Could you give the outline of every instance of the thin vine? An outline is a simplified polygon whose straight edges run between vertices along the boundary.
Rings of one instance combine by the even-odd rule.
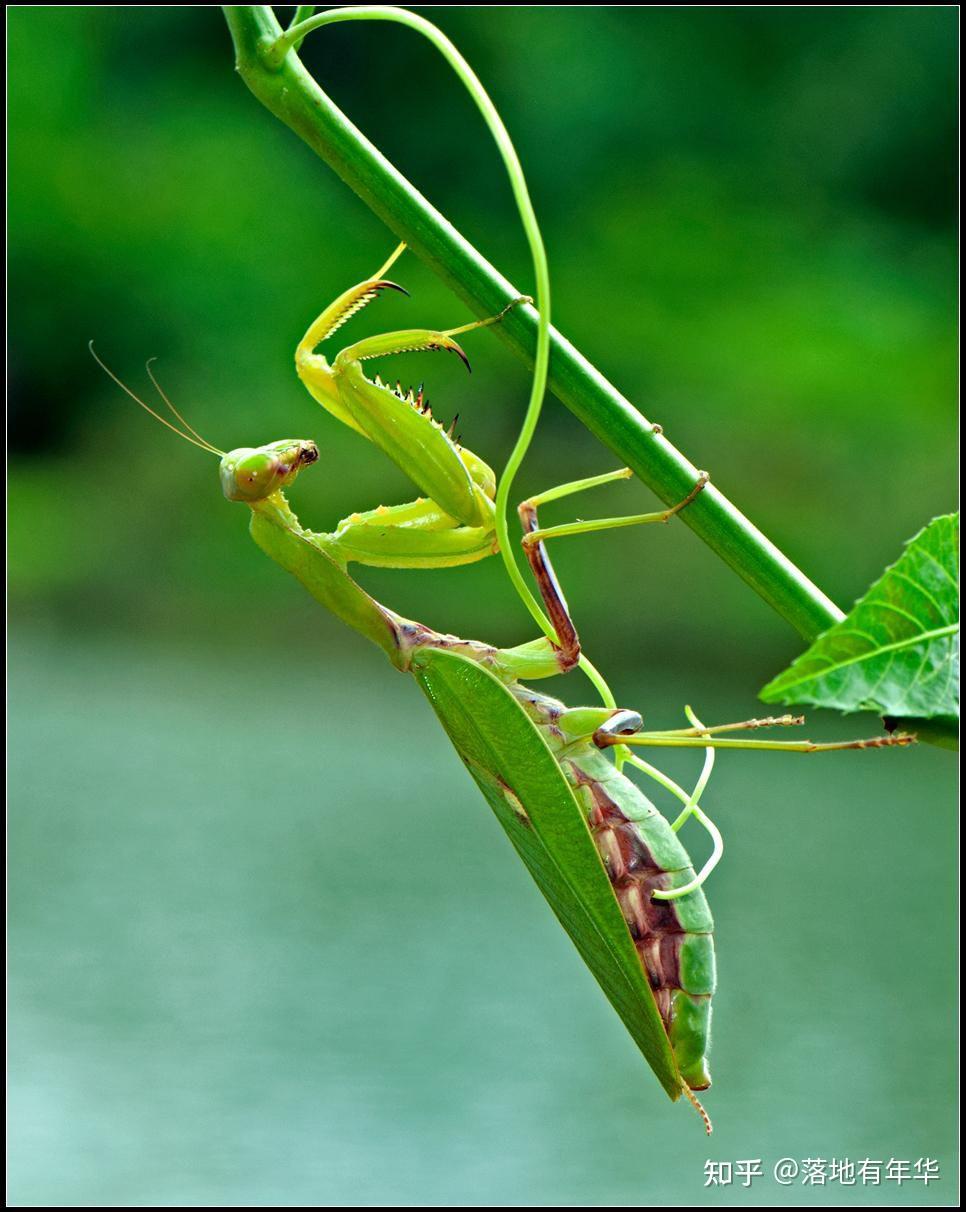
[[[270,6],[226,6],[225,13],[235,46],[237,70],[251,91],[270,111],[298,134],[366,203],[479,317],[494,314],[510,299],[520,295],[337,108],[298,59],[297,46],[311,23],[327,24],[337,11],[341,20],[357,20],[376,9],[331,10],[282,30]],[[664,502],[671,505],[688,493],[699,469],[607,381],[602,374],[551,326],[549,332],[549,389]],[[712,482],[680,519],[806,639],[812,640],[844,615],[781,550],[769,541]],[[534,365],[538,352],[539,318],[536,310],[520,306],[495,331],[522,359]],[[401,9],[390,9],[398,22],[417,28],[420,17]]]

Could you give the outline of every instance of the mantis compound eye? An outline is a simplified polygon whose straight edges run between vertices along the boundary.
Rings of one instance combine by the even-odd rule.
[[[568,709],[562,712],[558,720],[558,726],[567,740],[590,739],[601,749],[620,743],[619,737],[642,730],[643,722],[641,715],[635,711],[602,707]]]
[[[629,735],[641,730],[643,726],[643,718],[639,713],[629,710],[617,710],[611,714],[609,719],[594,732],[593,739],[595,744],[600,748],[606,748],[611,745],[618,744],[621,736]]]
[[[225,455],[220,464],[220,476],[223,492],[227,499],[252,503],[264,499],[291,484],[302,468],[318,461],[319,453],[316,444],[308,440],[288,439],[257,448],[238,448]]]

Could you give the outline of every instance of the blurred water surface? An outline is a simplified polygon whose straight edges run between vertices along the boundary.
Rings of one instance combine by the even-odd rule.
[[[329,530],[348,512],[411,498],[413,486],[373,447],[320,411],[294,377],[293,345],[321,306],[378,266],[396,242],[334,175],[252,98],[232,70],[230,40],[217,7],[19,6],[9,10],[10,594],[10,1200],[19,1206],[953,1203],[955,810],[952,757],[939,751],[719,759],[710,802],[728,845],[711,887],[722,972],[714,1038],[711,1143],[688,1108],[669,1105],[537,894],[415,688],[342,630],[246,541],[243,511],[220,498],[213,461],[175,440],[127,401],[89,358],[87,341],[141,391],[146,357],[198,430],[223,448],[295,435],[318,439],[323,457],[296,485],[292,499],[306,525]],[[953,508],[956,490],[957,10],[953,7],[504,7],[427,9],[467,56],[498,104],[520,152],[550,253],[556,323],[841,606],[849,605],[931,515]],[[679,726],[685,701],[710,720],[747,717],[757,689],[800,650],[800,641],[679,523],[562,543],[556,562],[591,656],[654,727]],[[520,289],[530,289],[530,267],[509,190],[474,108],[428,47],[403,30],[354,23],[307,40],[304,59],[338,104]],[[528,395],[527,373],[487,331],[466,338],[475,373],[430,354],[391,360],[381,374],[426,384],[436,412],[497,468],[506,459]],[[365,584],[399,611],[444,630],[509,645],[530,635],[497,560],[457,571],[366,574]],[[942,1186],[703,1189],[705,1158],[939,1157]],[[553,399],[518,483],[521,496],[614,464]],[[470,317],[413,256],[397,267],[413,298],[380,298],[346,338],[413,325],[455,326]],[[584,515],[644,511],[654,498],[630,482],[579,503]],[[809,731],[826,737],[875,727],[816,717]],[[666,767],[689,780],[699,759],[677,756]]]
[[[738,1189],[703,1190],[705,1158],[938,1157],[942,1184],[812,1189],[759,1180],[741,1204],[929,1204],[954,1202],[955,802],[951,756],[927,750],[809,757],[722,755],[708,804],[727,835],[727,857],[711,883],[720,965],[709,1107],[717,1129],[709,1143],[689,1107],[669,1104],[523,870],[415,687],[357,642],[336,659],[311,647],[289,652],[266,627],[253,647],[215,641],[204,650],[26,632],[15,637],[12,654],[10,874],[10,1200],[15,1206],[644,1205],[735,1202]],[[710,681],[700,699],[706,720],[738,707],[733,687]],[[635,703],[680,701],[680,687],[664,683],[641,689]],[[697,758],[665,763],[684,778]]]

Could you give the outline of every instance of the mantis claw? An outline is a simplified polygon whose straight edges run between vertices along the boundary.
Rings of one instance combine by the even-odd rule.
[[[465,352],[455,341],[448,340],[445,344],[436,342],[429,344],[426,348],[433,351],[437,351],[444,350],[455,353],[463,362],[468,372],[472,374],[472,368]]]
[[[411,297],[411,293],[405,288],[399,284],[387,279],[382,279],[372,283],[371,288],[375,291],[387,288],[392,289],[402,294],[407,297]]]

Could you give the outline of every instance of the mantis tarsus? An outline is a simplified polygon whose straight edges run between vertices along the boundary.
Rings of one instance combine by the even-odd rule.
[[[422,390],[392,389],[364,372],[367,360],[417,349],[449,350],[466,359],[455,337],[498,321],[509,308],[530,302],[511,298],[499,315],[447,330],[411,329],[363,339],[347,347],[329,363],[316,348],[385,289],[402,289],[385,277],[403,249],[401,245],[377,272],[339,296],[311,325],[295,351],[298,374],[324,409],[374,443],[410,477],[425,497],[352,515],[327,534],[303,528],[284,495],[302,469],[320,460],[315,442],[296,438],[225,453],[202,438],[160,392],[174,422],[135,400],[188,441],[219,457],[223,494],[250,507],[252,536],[265,553],[296,577],[319,602],[383,650],[396,668],[413,673],[518,852],[671,1098],[686,1094],[711,1126],[693,1091],[706,1088],[711,996],[715,985],[712,919],[701,887],[722,852],[721,838],[700,805],[717,748],[734,747],[811,751],[908,743],[906,735],[830,744],[722,739],[719,732],[802,722],[789,716],[707,727],[688,710],[690,728],[647,732],[637,712],[618,709],[607,685],[584,655],[547,553],[545,541],[594,530],[668,520],[702,491],[703,472],[682,502],[660,512],[540,528],[538,507],[628,475],[626,468],[552,488],[521,503],[523,546],[545,608],[541,609],[523,581],[508,542],[506,510],[512,480],[534,431],[546,380],[549,314],[547,263],[518,160],[502,124],[478,81],[454,47],[427,21],[403,10],[361,7],[298,20],[264,52],[266,63],[280,63],[310,30],[335,21],[386,17],[430,36],[466,84],[493,132],[510,175],[534,258],[540,326],[533,385],[523,429],[499,484],[491,468],[433,419]],[[441,633],[402,617],[375,600],[348,573],[350,563],[395,568],[444,567],[477,561],[499,550],[511,580],[544,634],[538,639],[507,650]],[[704,768],[692,794],[632,752],[640,746],[703,748]],[[604,706],[571,709],[523,684],[567,671],[580,664],[600,692]],[[625,762],[637,766],[683,802],[683,812],[670,824],[621,770]],[[715,842],[712,857],[697,875],[676,833],[692,815],[705,825]]]

